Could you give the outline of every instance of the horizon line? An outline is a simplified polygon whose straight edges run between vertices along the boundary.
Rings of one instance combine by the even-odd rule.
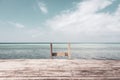
[[[120,44],[120,42],[0,42],[0,44],[51,44],[49,43],[58,44],[69,44],[67,43],[74,44]]]

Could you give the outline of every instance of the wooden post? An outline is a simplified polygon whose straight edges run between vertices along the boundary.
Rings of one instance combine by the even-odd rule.
[[[50,43],[50,49],[51,59],[53,59],[52,53],[53,53],[52,43]]]
[[[68,56],[70,60],[71,58],[71,50],[70,43],[68,43]]]

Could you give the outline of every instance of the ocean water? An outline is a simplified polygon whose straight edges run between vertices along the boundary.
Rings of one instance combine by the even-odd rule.
[[[111,59],[120,60],[120,45],[119,43],[113,44],[112,43],[106,44],[104,43],[103,45],[102,43],[96,44],[78,43],[76,44],[71,44],[71,55],[72,59]],[[22,44],[7,44],[2,43],[1,45],[0,43],[0,59],[50,59],[50,44]],[[56,52],[67,51],[67,46],[69,45],[65,44],[53,44],[53,51]],[[57,58],[68,58],[66,57],[54,57]]]

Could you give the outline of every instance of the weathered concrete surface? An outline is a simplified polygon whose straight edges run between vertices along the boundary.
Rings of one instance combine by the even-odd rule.
[[[10,60],[2,59],[4,60],[0,60],[0,80],[44,80],[64,80],[120,80],[120,60],[76,60],[58,59],[8,59]]]

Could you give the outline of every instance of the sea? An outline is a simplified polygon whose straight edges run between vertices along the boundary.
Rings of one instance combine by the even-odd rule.
[[[72,43],[70,44],[71,50],[71,59],[90,59],[107,60],[120,60],[120,43]],[[50,43],[0,43],[0,59],[50,59]],[[53,43],[53,52],[67,52],[67,50],[68,44],[66,43]],[[56,60],[56,58],[59,59],[65,59],[69,57],[54,57]]]

